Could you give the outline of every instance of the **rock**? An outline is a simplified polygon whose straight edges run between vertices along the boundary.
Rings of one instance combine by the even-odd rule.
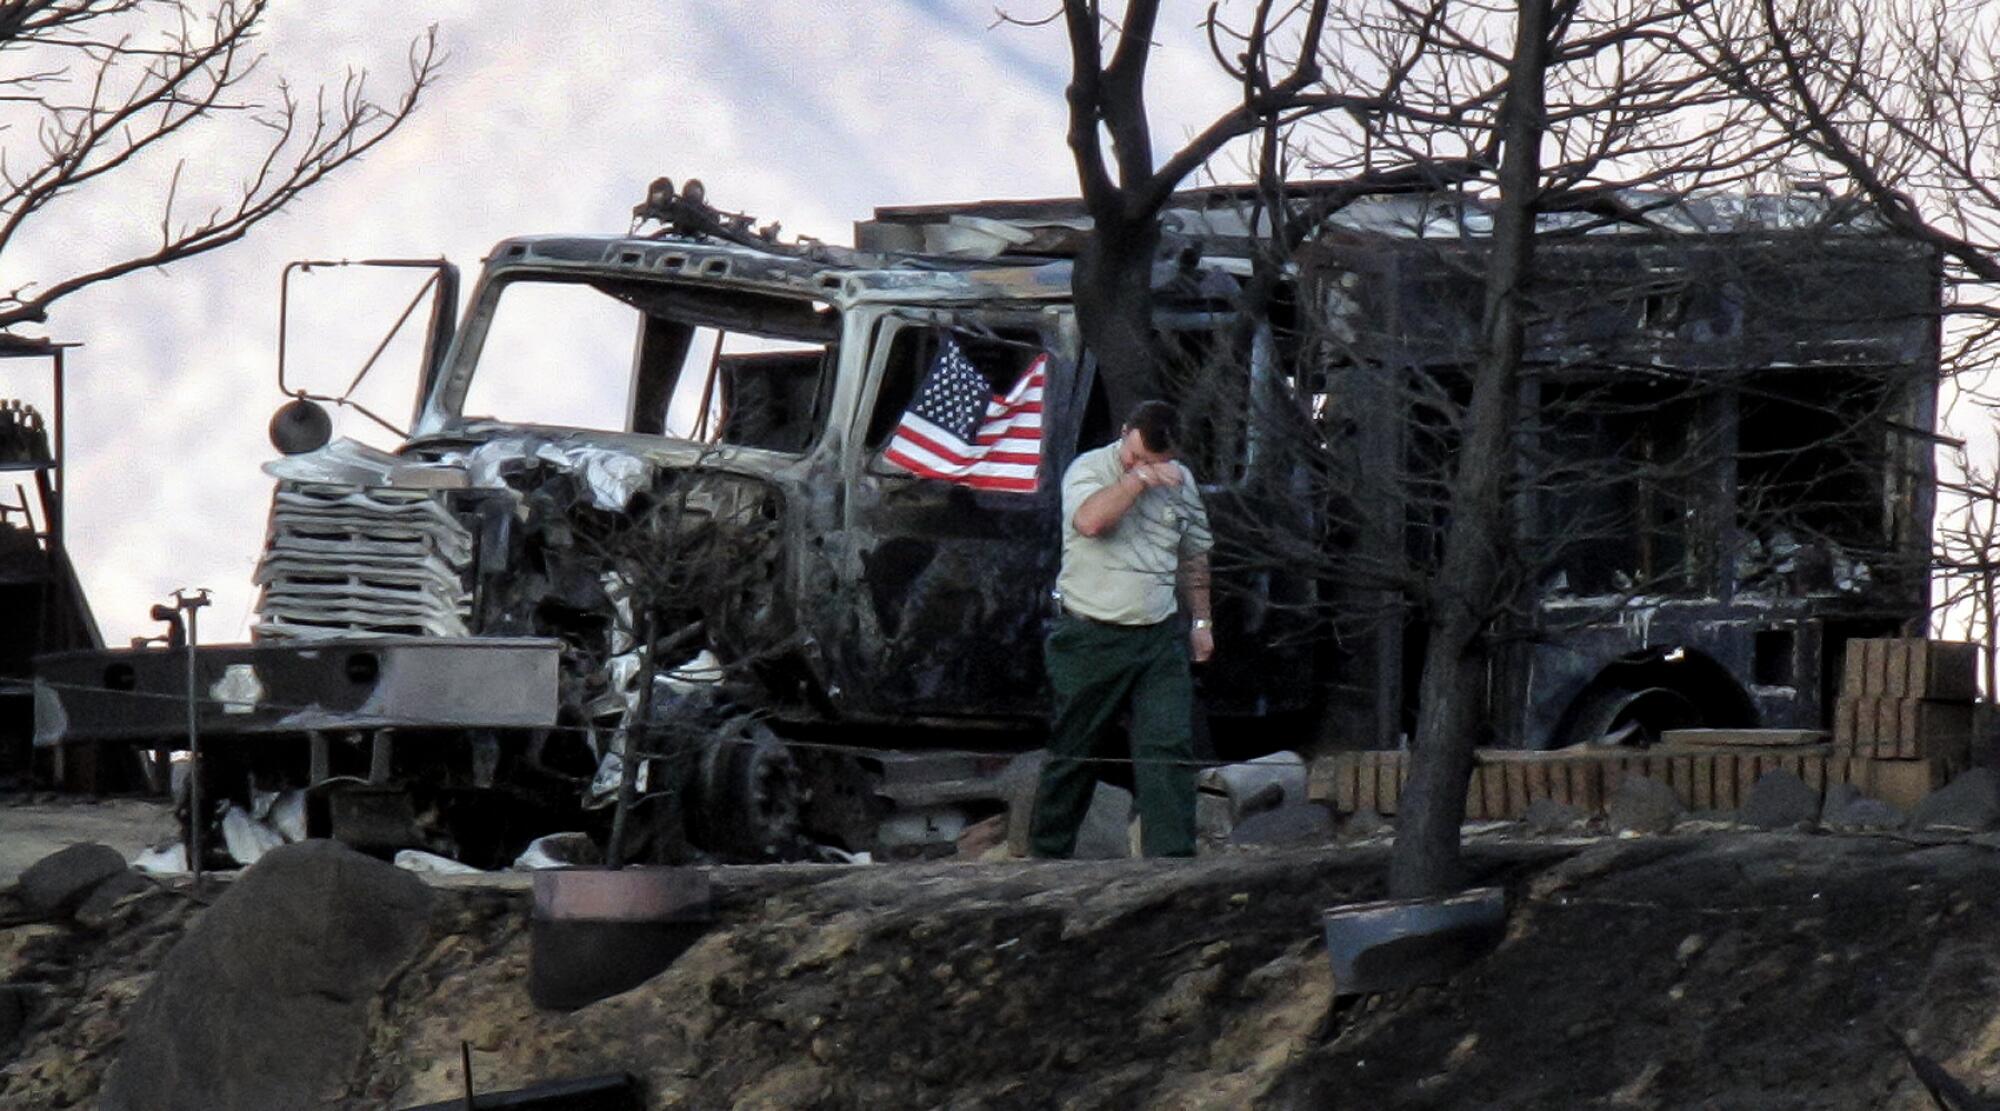
[[[1391,829],[1393,825],[1385,817],[1371,810],[1359,810],[1348,816],[1341,826],[1341,835],[1352,838],[1368,838],[1377,836]]]
[[[1132,822],[1132,796],[1129,791],[1099,781],[1096,785],[1089,809],[1080,827],[1073,856],[1078,859],[1119,859],[1131,856],[1130,829]]]
[[[997,787],[1008,804],[1007,843],[1013,855],[1019,857],[1029,856],[1029,835],[1032,812],[1042,766],[1047,757],[1044,749],[1016,756],[998,776]]]
[[[1180,974],[1145,1006],[1138,1017],[1140,1031],[1156,1036],[1198,1019],[1227,978],[1226,969],[1220,965],[1207,965]]]
[[[1196,833],[1198,846],[1205,849],[1226,843],[1234,826],[1234,819],[1231,802],[1226,794],[1206,789],[1198,789],[1196,800]]]
[[[112,923],[121,904],[130,897],[159,891],[158,884],[141,873],[129,869],[106,880],[95,888],[76,910],[74,916],[79,925],[92,929],[103,929]]]
[[[550,834],[534,839],[512,863],[514,870],[526,870],[598,865],[603,863],[602,853],[585,832],[563,832]]]
[[[18,882],[17,895],[27,910],[41,915],[55,915],[69,912],[82,903],[98,884],[127,870],[124,858],[118,851],[102,844],[86,843],[69,846],[41,859],[22,873]]]
[[[1132,796],[1129,791],[1099,781],[1096,785],[1090,806],[1080,827],[1073,856],[1078,859],[1118,859],[1133,855],[1131,845]],[[1014,856],[1029,857],[1029,834],[1035,800],[1046,751],[1037,751],[1017,756],[999,776],[999,788],[1008,801],[1007,843]]]
[[[404,849],[396,852],[392,860],[396,867],[422,875],[475,875],[484,874],[482,869],[436,854],[416,849]]]
[[[1909,827],[1913,830],[1946,830],[1979,832],[2000,827],[2000,773],[1984,768],[1975,768],[1961,775],[1946,786],[1932,793],[1918,803],[1910,818]]]
[[[104,1111],[227,1111],[336,1105],[366,1046],[369,1012],[386,983],[416,952],[429,926],[430,894],[417,877],[330,841],[309,841],[274,849],[226,890],[164,958],[158,973],[131,1010],[119,1055],[106,1076],[99,1105]]]
[[[822,1102],[830,1088],[829,1070],[812,1062],[802,1062],[778,1068],[763,1074],[754,1083],[736,1092],[730,1102],[736,1107],[755,1108],[782,1108],[815,1106]]]
[[[59,925],[43,922],[22,925],[0,930],[0,983],[11,981],[33,962],[43,943],[65,936],[66,930]]]
[[[1644,776],[1633,776],[1624,779],[1607,801],[1607,817],[1609,828],[1618,833],[1662,833],[1670,830],[1683,812],[1684,808],[1670,787],[1660,781]]]
[[[1822,822],[1827,828],[1843,832],[1892,830],[1903,827],[1905,817],[1898,808],[1882,800],[1858,796],[1838,809],[1826,811],[1822,817]]]
[[[1821,822],[1829,822],[1829,816],[1865,797],[1860,788],[1852,783],[1828,784],[1824,792],[1821,811]]]
[[[1588,822],[1590,815],[1583,807],[1543,797],[1532,800],[1524,813],[1522,821],[1529,831],[1537,834],[1550,835],[1572,831],[1582,827]]]
[[[995,815],[968,826],[956,840],[956,856],[965,859],[977,859],[996,846],[1003,845],[1007,839],[1008,816],[1004,813]]]
[[[1779,768],[1767,772],[1756,780],[1738,814],[1738,822],[1764,829],[1787,829],[1812,824],[1820,814],[1821,802],[1820,796],[1790,769]]]
[[[1327,807],[1318,802],[1307,802],[1250,815],[1236,825],[1229,838],[1229,844],[1280,847],[1326,844],[1334,838],[1334,817]]]

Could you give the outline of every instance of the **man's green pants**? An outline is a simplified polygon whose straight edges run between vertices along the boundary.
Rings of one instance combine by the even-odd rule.
[[[1040,780],[1031,824],[1031,851],[1038,857],[1069,857],[1097,781],[1096,766],[1087,759],[1105,754],[1098,750],[1122,706],[1131,704],[1131,754],[1145,856],[1192,856],[1195,851],[1195,793],[1191,727],[1192,687],[1185,637],[1179,622],[1170,620],[1149,626],[1114,626],[1063,615],[1045,643],[1045,660],[1054,695],[1054,717],[1048,757]]]

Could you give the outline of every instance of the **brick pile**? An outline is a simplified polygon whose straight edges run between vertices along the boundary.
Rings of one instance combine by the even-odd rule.
[[[1467,820],[1519,820],[1534,800],[1546,798],[1597,813],[1626,776],[1645,776],[1667,784],[1690,811],[1739,809],[1756,780],[1772,770],[1789,769],[1817,792],[1843,782],[1905,810],[1970,766],[1979,715],[1976,645],[1916,639],[1849,640],[1831,740],[1817,730],[1707,729],[1666,731],[1661,744],[1649,749],[1580,746],[1550,751],[1479,749],[1466,800]],[[1408,754],[1398,751],[1359,751],[1330,754],[1312,762],[1311,794],[1342,812],[1396,813],[1408,778]]]

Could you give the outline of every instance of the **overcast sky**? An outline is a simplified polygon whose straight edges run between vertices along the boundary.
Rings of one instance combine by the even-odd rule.
[[[204,640],[246,635],[253,573],[268,507],[266,420],[282,399],[274,380],[278,275],[289,259],[447,255],[472,274],[494,241],[520,233],[620,231],[653,176],[702,177],[713,203],[841,243],[875,205],[1073,193],[1075,182],[1061,135],[1066,56],[1057,30],[993,27],[989,0],[853,0],[849,2],[628,0],[345,0],[339,5],[279,0],[262,43],[270,70],[308,88],[366,66],[375,93],[392,94],[409,40],[435,21],[449,58],[439,83],[407,129],[242,243],[162,271],[135,275],[60,302],[46,332],[83,345],[70,360],[70,542],[108,642],[156,631],[145,612],[178,585],[215,589]],[[143,243],[157,223],[164,161],[139,169],[153,177],[61,201],[0,265],[8,285],[60,276],[78,250]],[[319,386],[342,382],[401,307],[397,294],[332,275],[300,288],[301,342],[293,352],[298,372]],[[1157,135],[1163,149],[1231,99],[1192,29],[1204,5],[1180,4],[1179,22],[1164,28],[1153,84]],[[226,186],[239,172],[245,132],[217,130],[181,147],[189,182]],[[408,360],[392,359],[371,395],[400,417],[409,407]],[[10,372],[0,396],[35,395]]]
[[[713,203],[839,243],[877,205],[1074,193],[1063,133],[1064,44],[1057,28],[992,27],[994,0],[414,0],[277,1],[260,44],[269,57],[256,89],[267,95],[280,74],[305,91],[363,67],[377,96],[398,92],[409,41],[435,22],[448,59],[438,83],[405,130],[241,243],[161,272],[140,273],[60,302],[46,329],[52,338],[84,344],[70,360],[70,541],[108,642],[156,631],[145,612],[178,585],[215,590],[204,640],[246,636],[269,496],[267,418],[282,401],[274,379],[279,270],[291,259],[447,255],[466,269],[468,290],[481,256],[498,238],[533,232],[619,232],[652,177],[703,178]],[[148,248],[173,159],[154,159],[123,180],[58,201],[0,260],[7,288],[73,273],[80,260]],[[313,277],[298,293],[294,371],[310,386],[341,387],[409,295],[349,274]],[[1149,86],[1161,154],[1232,101],[1234,89],[1216,70],[1195,27],[1206,4],[1170,3]],[[240,118],[194,133],[173,153],[185,159],[182,211],[222,196],[242,173],[252,137]],[[413,363],[396,349],[363,394],[392,417],[409,412]],[[0,363],[0,396],[39,397],[18,371]],[[32,143],[32,130],[11,127],[0,144]],[[366,424],[344,416],[336,431],[365,433]],[[1054,5],[1013,4],[1025,16]]]

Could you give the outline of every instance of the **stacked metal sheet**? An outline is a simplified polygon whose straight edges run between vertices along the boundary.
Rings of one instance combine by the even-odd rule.
[[[256,634],[261,639],[367,635],[465,635],[471,605],[465,577],[474,552],[471,535],[431,491],[312,483],[280,482],[275,493],[266,545],[254,580],[261,586]]]

